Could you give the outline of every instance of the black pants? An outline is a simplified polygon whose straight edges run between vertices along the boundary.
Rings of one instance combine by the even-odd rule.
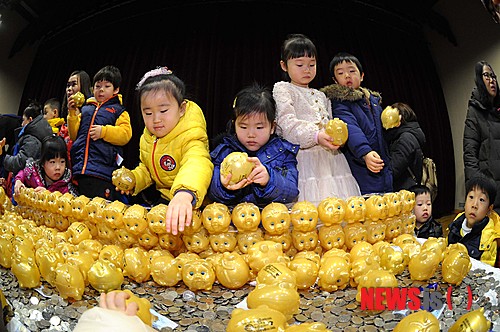
[[[124,201],[124,196],[120,194],[120,192],[116,191],[115,187],[112,183],[100,178],[84,175],[78,175],[76,178],[78,189],[80,195],[84,195],[89,198],[100,197],[104,198],[111,201],[117,200]]]

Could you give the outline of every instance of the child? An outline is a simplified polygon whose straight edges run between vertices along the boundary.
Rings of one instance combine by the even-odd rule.
[[[205,119],[202,111],[196,103],[185,99],[185,86],[183,82],[164,66],[147,72],[138,84],[137,87],[145,128],[140,140],[140,164],[132,172],[135,178],[135,187],[132,192],[134,196],[154,183],[161,193],[163,200],[169,201],[165,220],[167,231],[175,235],[178,231],[182,232],[185,225],[190,225],[192,218],[192,209],[201,207],[212,177],[213,168],[208,149],[208,139]]]
[[[42,143],[41,154],[40,160],[36,161],[31,158],[27,160],[25,168],[16,174],[15,179],[14,192],[18,196],[21,188],[26,186],[31,188],[35,188],[36,191],[48,189],[51,192],[58,191],[62,193],[69,192],[75,196],[77,195],[76,191],[71,181],[71,170],[67,167],[68,161],[66,145],[62,137],[56,136],[47,136]]]
[[[59,112],[61,108],[61,103],[55,98],[51,98],[46,101],[44,105],[43,111],[44,117],[49,123],[52,127],[53,133],[58,134],[61,127],[65,122],[64,118],[59,117]]]
[[[416,220],[415,235],[419,238],[426,238],[433,237],[438,238],[443,236],[442,226],[433,218],[432,213],[432,203],[430,189],[423,185],[414,185],[409,190],[415,193],[415,206],[413,210]]]
[[[296,156],[300,146],[290,143],[274,134],[276,126],[275,120],[276,112],[276,105],[271,93],[266,89],[257,85],[253,85],[242,90],[236,96],[233,107],[234,115],[228,134],[223,138],[221,143],[210,153],[214,164],[214,172],[208,196],[213,200],[228,205],[233,205],[243,202],[251,202],[263,207],[271,202],[290,203],[294,201],[298,195],[298,176]],[[255,164],[254,168],[248,177],[235,184],[229,185],[230,175],[224,179],[220,173],[220,165],[227,155],[234,151],[245,152],[249,155],[248,160]]]
[[[334,196],[341,198],[360,195],[358,185],[351,172],[344,156],[332,142],[332,138],[325,133],[323,126],[332,118],[329,104],[324,94],[316,89],[309,88],[309,83],[316,77],[316,48],[310,39],[303,35],[292,35],[283,43],[280,62],[282,70],[289,76],[290,82],[278,82],[274,85],[273,96],[276,102],[277,114],[277,131],[284,139],[301,146],[297,155],[299,178],[299,201],[308,200],[317,206],[325,197]]]
[[[417,117],[413,110],[405,103],[396,103],[390,106],[398,110],[400,117],[400,123],[398,127],[392,128],[385,131],[384,135],[389,147],[393,177],[393,190],[398,191],[404,189],[408,190],[412,186],[420,183],[422,176],[423,153],[422,148],[425,143],[425,135],[417,121]]]
[[[379,93],[360,87],[364,77],[364,73],[361,64],[357,58],[347,53],[337,53],[330,63],[330,71],[335,83],[322,89],[331,101],[333,116],[339,118],[348,124],[348,139],[347,144],[343,149],[351,170],[359,185],[362,194],[393,192],[392,181],[392,175],[390,167],[390,160],[387,145],[383,137],[381,118],[382,108],[380,104],[381,98]]]
[[[4,161],[4,166],[6,171],[10,172],[14,175],[25,167],[27,158],[39,159],[40,155],[42,142],[45,137],[52,135],[52,129],[47,121],[41,113],[41,108],[39,104],[35,103],[30,103],[28,107],[24,110],[23,115],[22,126],[17,134],[18,140],[14,147],[11,155],[6,155]]]
[[[465,212],[460,213],[449,226],[448,244],[461,243],[466,246],[470,257],[480,260],[485,263],[494,266],[497,255],[497,244],[496,239],[500,237],[495,228],[495,224],[494,220],[498,220],[498,215],[493,211],[494,203],[496,196],[496,186],[494,180],[479,173],[466,182],[466,190],[467,194],[465,204]]]
[[[94,89],[94,97],[87,100],[87,104],[82,107],[80,114],[76,115],[76,108],[72,108],[69,101],[68,125],[70,138],[74,141],[71,150],[72,169],[80,194],[92,198],[98,196],[110,200],[116,200],[122,197],[115,191],[111,181],[112,172],[117,169],[121,161],[122,146],[128,143],[132,134],[132,130],[128,113],[122,105],[121,96],[119,92],[121,80],[121,74],[117,67],[107,66],[97,72],[93,79]]]

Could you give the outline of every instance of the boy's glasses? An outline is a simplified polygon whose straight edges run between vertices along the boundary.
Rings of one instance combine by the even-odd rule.
[[[497,76],[495,74],[487,72],[485,72],[482,74],[487,80],[491,81],[495,80],[495,81],[497,80]]]

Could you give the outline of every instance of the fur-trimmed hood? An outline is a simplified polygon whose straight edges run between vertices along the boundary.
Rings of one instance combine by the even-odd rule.
[[[382,98],[380,93],[361,87],[358,89],[354,89],[338,84],[331,84],[333,85],[326,86],[320,89],[329,99],[333,99],[341,101],[348,101],[353,102],[361,100],[364,96],[365,98],[371,94],[381,102]]]

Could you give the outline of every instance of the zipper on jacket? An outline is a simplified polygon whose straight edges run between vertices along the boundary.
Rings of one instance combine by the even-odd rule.
[[[89,150],[90,138],[90,130],[92,126],[93,125],[97,114],[100,108],[104,103],[101,103],[103,104],[97,106],[92,117],[88,130],[86,140],[84,159],[83,165],[82,169],[81,174],[85,174],[86,166],[87,166]]]
[[[156,166],[155,165],[155,156],[154,158],[157,143],[158,139],[159,138],[156,138],[153,144],[152,154],[151,159],[152,165],[156,178],[159,179],[159,175],[158,175]]]

